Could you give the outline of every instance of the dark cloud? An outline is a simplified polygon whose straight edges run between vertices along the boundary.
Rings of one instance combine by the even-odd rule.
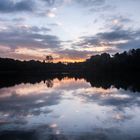
[[[49,29],[44,27],[30,26],[24,26],[24,25],[19,27],[13,28],[15,27],[10,27],[6,30],[0,31],[0,45],[4,45],[9,46],[15,48],[13,47],[23,46],[29,48],[27,47],[48,48],[59,48],[61,43],[61,42],[58,38],[58,37],[53,35],[49,35],[48,32],[51,30]]]
[[[17,2],[19,1],[15,2],[11,0],[0,0],[0,12],[7,12],[8,13],[13,12],[28,11],[32,11],[34,7],[34,3],[32,0],[28,1],[30,0],[24,0]]]
[[[97,33],[96,35],[90,36],[85,36],[81,37],[81,41],[77,43],[73,44],[73,45],[77,46],[81,46],[82,48],[86,47],[88,48],[89,46],[89,48],[108,46],[108,48],[113,49],[111,48],[116,47],[120,49],[124,49],[129,48],[127,49],[134,48],[138,48],[140,44],[140,32],[139,30],[125,29],[124,29],[121,27],[116,28],[118,27],[114,28],[113,28],[109,31]]]
[[[32,26],[28,28],[28,32],[29,31],[33,32],[31,31],[35,32],[38,32],[43,31],[41,32],[51,31],[51,29],[44,27],[43,27]],[[26,30],[26,27],[25,28]]]
[[[133,38],[129,35],[132,35],[133,33],[131,31],[127,30],[116,30],[109,32],[99,33],[97,34],[97,38],[102,39],[100,40],[110,41],[114,41],[125,40],[129,40]]]
[[[138,39],[131,40],[126,43],[122,44],[119,44],[118,47],[119,48],[123,50],[129,50],[135,48],[135,49],[140,48],[140,38]]]
[[[0,3],[0,12],[4,13],[19,12],[24,11],[28,11],[32,12],[36,10],[37,9],[42,11],[38,5],[39,3],[39,5],[43,2],[45,3],[47,7],[45,8],[48,8],[54,6],[60,6],[64,4],[66,4],[68,3],[64,0],[38,0],[40,1],[34,0],[35,1],[31,0],[23,0],[19,1],[7,0],[1,0]],[[94,6],[99,6],[104,4],[105,2],[105,0],[83,0],[85,1],[77,0],[73,0],[75,1],[71,1],[71,3],[77,3],[83,6],[89,7]]]

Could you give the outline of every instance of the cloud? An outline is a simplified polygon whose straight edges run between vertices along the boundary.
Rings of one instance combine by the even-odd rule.
[[[55,53],[59,55],[61,59],[61,57],[63,57],[67,59],[71,59],[75,60],[80,59],[86,59],[93,54],[94,54],[94,52],[86,51],[80,51],[72,49],[71,50],[69,49],[63,49],[65,50],[56,51]]]
[[[140,37],[139,39],[135,39],[131,40],[124,44],[119,44],[118,47],[119,48],[123,50],[129,50],[133,48],[135,49],[140,48]]]
[[[138,106],[138,107],[140,106],[140,102],[138,98],[139,98],[139,94],[132,94],[132,92],[128,90],[118,89],[117,89],[113,87],[111,87],[107,89],[93,87],[92,90],[88,89],[88,87],[86,92],[85,89],[81,89],[80,88],[79,93],[77,89],[75,93],[74,92],[74,96],[78,96],[78,97],[83,99],[83,102],[90,103],[88,102],[95,103],[96,103],[101,106],[107,106],[115,108],[113,109],[119,111],[120,111],[124,110],[124,112],[127,107],[129,108],[133,106]],[[104,96],[105,95],[107,96]]]
[[[17,54],[13,54],[15,50],[14,49],[21,47],[21,51],[22,50],[28,49],[28,51],[37,51],[37,49],[44,49],[48,48],[57,55],[68,58],[75,59],[85,59],[94,54],[101,53],[106,51],[111,53],[125,49],[132,48],[132,47],[137,48],[139,45],[138,32],[131,29],[124,28],[124,25],[128,25],[131,21],[129,18],[125,17],[121,14],[119,14],[115,11],[108,14],[105,13],[101,18],[101,13],[94,15],[94,11],[101,12],[104,12],[110,9],[114,10],[114,6],[118,6],[111,3],[106,3],[109,1],[103,0],[0,0],[0,13],[8,13],[0,18],[0,46],[2,46],[1,51],[5,45],[5,47],[11,47],[11,54],[19,58],[23,57],[25,58],[25,54],[21,54],[21,57]],[[79,41],[73,41],[77,43],[68,42],[64,44],[56,35],[59,35],[65,42],[70,36],[70,39],[74,38],[80,35],[80,31],[82,35],[83,34],[89,34],[86,36],[82,36]],[[97,25],[97,31],[99,30],[101,31],[94,35],[88,35],[91,33],[90,29]],[[78,13],[79,15],[84,14],[82,19],[78,20],[77,19]],[[92,20],[95,18],[93,27],[90,24],[90,20]],[[73,15],[72,19],[66,15],[70,13]],[[68,33],[66,28],[71,28],[72,30]],[[28,55],[27,58],[32,58],[32,55]],[[75,28],[77,23],[79,28]],[[100,30],[102,26],[105,30]],[[88,29],[84,29],[86,24],[87,28]],[[32,26],[27,25],[32,23]],[[26,11],[32,13],[25,13]],[[12,12],[16,12],[20,14],[17,14]],[[9,13],[11,13],[11,17],[10,18]],[[61,22],[57,22],[58,19]],[[18,25],[22,23],[24,25]],[[47,25],[50,28],[46,28]],[[77,14],[76,17],[74,14]],[[62,25],[62,21],[63,23],[63,28]],[[43,51],[46,53],[46,50]],[[20,12],[24,11],[24,13]],[[74,21],[73,23],[70,21]],[[107,24],[109,20],[109,24]],[[78,10],[78,12],[75,11]]]
[[[48,32],[52,30],[49,28],[44,27],[34,26],[27,25],[25,24],[26,25],[22,24],[24,25],[20,24],[22,25],[17,25],[19,29],[20,27],[20,30],[22,30],[30,32]]]
[[[132,38],[130,35],[133,34],[131,31],[125,30],[115,30],[113,31],[101,33],[98,33],[97,36],[99,38],[106,41],[117,41],[124,40],[128,40]]]
[[[10,114],[9,115],[7,118],[7,119],[12,120],[13,115],[18,118],[22,116],[25,117],[29,115],[31,115],[35,116],[40,114],[41,113],[49,114],[52,110],[48,109],[47,107],[59,104],[59,103],[61,99],[61,94],[58,90],[58,92],[53,91],[55,90],[48,89],[48,88],[45,83],[39,82],[41,83],[33,84],[21,84],[14,87],[5,88],[1,89],[0,105],[0,109],[3,114],[6,113]],[[41,109],[41,108],[45,107],[47,108],[45,110]],[[26,91],[26,93],[22,92],[25,91]],[[26,99],[26,103],[25,101]]]
[[[97,13],[101,12],[99,13],[109,12],[107,11],[111,12],[109,11],[116,9],[116,7],[111,5],[107,5],[104,3],[106,2],[102,3],[99,5],[95,5],[90,7],[89,11],[93,13],[94,12],[99,12]]]
[[[89,7],[94,6],[99,6],[105,4],[105,0],[76,0],[76,2],[82,4],[84,6],[91,6]]]
[[[102,15],[101,17],[105,20],[105,23],[104,28],[109,29],[118,29],[125,28],[129,28],[130,24],[134,22],[132,22],[132,18],[131,20],[128,16],[123,16],[119,14],[114,14],[116,15],[108,16],[103,15],[105,16]]]
[[[1,0],[0,3],[0,12],[1,12],[5,13],[4,12],[8,13],[15,12],[28,11],[32,11],[34,7],[34,2],[31,0],[30,1],[26,0],[19,1],[7,0]]]
[[[12,21],[15,22],[22,22],[26,20],[26,18],[20,17],[18,18],[13,18]]]
[[[0,29],[0,53],[1,57],[8,57],[17,59],[28,60],[34,59],[37,60],[42,60],[47,53],[52,53],[54,49],[55,50],[59,50],[62,46],[61,47],[61,42],[57,36],[53,35],[50,34],[51,29],[44,27],[32,26],[28,25],[20,24],[22,25],[18,25],[15,27],[11,26],[7,26]]]
[[[54,5],[56,2],[56,0],[41,0],[47,3],[49,5]]]
[[[58,6],[66,4],[73,4],[74,3],[79,4],[83,6],[89,7],[94,6],[100,6],[104,4],[105,4],[105,0],[43,0],[41,1],[46,2],[46,4],[50,6],[55,6],[53,5]]]
[[[130,132],[130,127],[126,127],[126,124],[130,124],[132,122],[137,122],[138,118],[137,114],[139,110],[140,101],[139,100],[139,93],[135,94],[129,91],[121,90],[123,89],[118,90],[113,87],[109,89],[105,90],[98,88],[90,87],[88,83],[85,83],[85,80],[78,80],[77,82],[73,82],[71,79],[69,83],[66,77],[64,81],[63,79],[60,83],[56,82],[56,88],[48,89],[45,84],[41,83],[34,84],[23,84],[17,85],[13,87],[5,88],[1,89],[0,107],[1,111],[1,134],[8,134],[13,136],[15,131],[19,126],[19,130],[23,130],[25,135],[27,131],[33,130],[32,138],[36,137],[39,139],[44,139],[52,137],[58,139],[77,139],[81,140],[102,139],[118,139],[122,138],[129,139],[130,137],[134,139],[139,136],[139,129],[134,129],[139,127],[139,122],[134,128],[129,136],[128,135]],[[67,120],[67,114],[63,113],[63,109],[59,113],[56,107],[61,102],[63,106],[63,101],[70,101],[72,100],[74,104],[71,106],[70,111],[71,118],[75,120],[75,114],[73,115],[77,107],[79,111],[79,115],[76,115],[79,120],[80,113],[85,114],[86,117],[85,124],[79,125],[79,121],[72,123],[72,127],[65,130],[66,126],[58,121],[62,119],[62,122]],[[80,110],[75,104],[79,104],[83,107]],[[76,126],[78,131],[73,132],[68,130],[73,130]],[[80,120],[85,120],[85,117],[80,116]],[[44,118],[48,118],[48,121],[44,122]],[[4,132],[5,128],[9,128],[8,131]],[[56,135],[56,132],[60,132],[60,135]],[[68,95],[64,96],[65,91]],[[69,98],[68,94],[70,97],[74,97],[74,99]],[[26,126],[28,128],[26,132],[25,130]],[[89,129],[84,125],[87,124]],[[71,112],[71,108],[75,108]],[[87,112],[90,116],[86,116]],[[60,116],[64,116],[63,120]],[[99,111],[92,111],[97,109]],[[34,125],[28,125],[32,123]],[[58,129],[60,131],[54,131]],[[125,129],[125,135],[124,132],[124,127]],[[41,117],[42,119],[37,119]],[[12,130],[11,127],[8,126],[12,126]],[[21,132],[18,133],[21,134]]]
[[[48,9],[46,15],[51,18],[57,17],[56,16],[56,12],[57,8],[53,8],[49,10]]]
[[[80,38],[80,41],[74,44],[73,45],[81,47],[84,49],[85,48],[89,48],[89,49],[93,48],[94,49],[98,48],[99,51],[102,50],[101,47],[106,49],[103,51],[112,51],[113,48],[120,49],[124,50],[122,49],[138,48],[140,44],[140,30],[133,30],[129,28],[130,29],[125,29],[121,27],[117,27],[119,28],[111,28],[110,31],[106,31],[98,33],[92,36],[84,36]],[[115,49],[114,51],[116,51]]]
[[[23,45],[23,47],[40,48],[57,48],[57,50],[60,46],[61,41],[59,40],[57,36],[53,35],[49,35],[48,33],[50,30],[50,29],[43,27],[32,26],[24,25],[19,25],[19,26],[15,28],[16,27],[9,27],[5,30],[0,31],[0,45],[4,46],[9,46],[15,48],[19,46],[22,47]]]

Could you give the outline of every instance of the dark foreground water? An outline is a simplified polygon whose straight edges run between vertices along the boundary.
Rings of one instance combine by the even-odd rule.
[[[140,93],[136,91],[134,93],[129,86],[127,90],[123,88],[117,88],[113,85],[108,88],[96,87],[97,86],[92,87],[90,83],[83,79],[79,79],[69,78],[66,77],[60,80],[56,78],[52,80],[47,80],[32,84],[30,83],[25,83],[18,84],[13,86],[1,87],[0,92],[0,140],[140,140]]]

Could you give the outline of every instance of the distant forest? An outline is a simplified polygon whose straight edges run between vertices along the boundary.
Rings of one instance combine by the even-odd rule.
[[[140,49],[133,49],[126,52],[126,51],[122,53],[116,53],[115,55],[111,56],[111,55],[107,53],[103,53],[100,55],[96,55],[92,56],[84,62],[74,63],[70,63],[66,64],[59,62],[60,63],[47,62],[49,63],[32,60],[28,61],[21,61],[8,58],[0,58],[0,73],[1,75],[6,74],[40,74],[40,75],[44,74],[48,74],[59,73],[57,74],[66,73],[70,73],[77,74],[82,73],[86,74],[109,75],[131,75],[136,74],[136,75],[140,73]]]

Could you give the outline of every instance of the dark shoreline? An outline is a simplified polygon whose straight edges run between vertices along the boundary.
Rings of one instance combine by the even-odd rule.
[[[139,93],[140,91],[140,75],[136,74],[136,73],[132,75],[125,75],[127,74],[122,75],[118,75],[104,74],[106,75],[91,74],[77,73],[79,74],[69,73],[62,73],[64,74],[59,73],[47,74],[29,73],[25,73],[23,74],[6,74],[0,75],[0,88],[9,87],[23,83],[25,84],[27,83],[36,84],[34,83],[39,83],[42,81],[44,81],[44,83],[49,80],[53,82],[53,80],[57,78],[60,81],[64,79],[65,77],[70,78],[74,78],[75,80],[79,79],[83,79],[88,82],[89,82],[92,87],[101,87],[105,89],[107,89],[113,86],[119,89],[120,88],[122,88],[126,90],[131,90],[134,92],[138,91]]]
[[[51,80],[57,78],[61,80],[65,77],[79,79],[84,79],[91,84],[91,86],[99,87],[108,88],[113,85],[114,86],[118,88],[129,89],[133,90],[134,91],[140,91],[140,49],[133,49],[129,51],[121,53],[117,53],[113,56],[109,55],[111,54],[104,53],[100,55],[91,56],[91,58],[86,60],[84,61],[86,62],[73,63],[69,63],[65,64],[60,62],[58,63],[48,63],[37,61],[32,60],[30,61],[22,61],[6,58],[0,58],[0,87],[14,86],[15,84],[26,83],[34,83],[42,81]]]

